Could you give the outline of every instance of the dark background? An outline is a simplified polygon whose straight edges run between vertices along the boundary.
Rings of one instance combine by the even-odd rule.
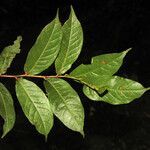
[[[68,17],[70,9],[70,5],[73,5],[77,16],[81,23],[84,31],[84,44],[82,52],[79,58],[73,66],[73,68],[82,63],[86,63],[90,62],[90,57],[110,52],[120,52],[130,47],[133,49],[126,57],[123,65],[117,74],[137,81],[141,83],[146,87],[150,86],[150,72],[149,61],[150,55],[149,51],[150,43],[150,22],[150,6],[142,0],[71,0],[73,1],[65,0],[4,0],[0,0],[0,48],[1,50],[6,46],[12,43],[16,39],[17,35],[21,35],[23,40],[21,45],[22,49],[21,53],[17,56],[8,72],[10,74],[23,74],[23,67],[28,51],[31,48],[42,28],[54,18],[57,8],[60,8],[60,18],[63,23]],[[114,106],[104,103],[97,103],[89,100],[82,94],[82,86],[71,82],[72,86],[77,89],[85,109],[85,138],[83,139],[81,135],[68,129],[55,118],[55,124],[48,138],[48,142],[46,144],[43,136],[38,134],[35,129],[27,120],[25,116],[24,116],[16,98],[14,89],[15,81],[12,79],[0,79],[7,87],[11,92],[14,98],[17,116],[15,127],[5,138],[0,140],[0,150],[150,150],[150,96],[148,92],[143,95],[142,97],[127,105]],[[3,120],[0,118],[0,133],[2,133]],[[34,82],[38,82],[42,89],[42,82],[38,80]],[[54,73],[53,66],[50,72]],[[49,74],[49,71],[44,72]]]

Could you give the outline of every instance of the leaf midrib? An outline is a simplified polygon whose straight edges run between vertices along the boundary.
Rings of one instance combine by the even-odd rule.
[[[57,23],[56,21],[57,21],[56,19],[53,25],[53,29],[50,36],[44,49],[39,57],[32,67],[28,72],[32,72],[32,71],[35,67],[41,58],[47,47],[54,32],[55,27]]]
[[[30,100],[33,105],[37,111],[39,115],[42,122],[43,126],[45,130],[45,134],[46,132],[46,127],[41,115],[34,103],[30,98],[30,96],[26,91],[24,87],[22,86],[21,82],[19,82],[25,92],[27,96]]]
[[[64,61],[62,62],[60,72],[62,72],[64,67],[64,65],[66,61],[69,50],[70,42],[72,31],[72,17],[71,20],[71,24],[69,37],[69,41],[66,49],[67,49],[66,53],[65,54]],[[66,27],[67,25],[67,24],[69,21],[68,19],[68,22],[66,22]]]
[[[54,85],[53,85],[47,80],[51,86],[55,89],[59,96],[62,98],[63,102],[71,115],[72,115],[74,119],[78,125],[79,126],[80,126],[80,122],[79,124],[77,120],[75,117],[74,113],[71,112],[66,103],[65,100],[61,94]]]

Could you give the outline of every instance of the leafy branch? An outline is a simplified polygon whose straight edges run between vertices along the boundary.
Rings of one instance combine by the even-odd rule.
[[[83,92],[90,100],[97,101],[102,101],[114,105],[127,104],[140,97],[144,93],[150,89],[144,87],[138,82],[115,75],[121,66],[126,55],[131,49],[131,48],[119,53],[105,54],[93,57],[90,64],[82,64],[69,73],[68,72],[72,65],[77,59],[81,51],[83,42],[83,33],[81,25],[75,14],[73,9],[71,6],[71,12],[68,20],[62,26],[59,20],[58,11],[54,20],[44,27],[33,46],[29,52],[24,67],[24,74],[18,75],[7,75],[7,71],[16,55],[16,54],[20,53],[20,44],[23,37],[18,36],[13,45],[4,48],[0,56],[0,78],[11,78],[16,80],[15,88],[17,97],[21,107],[25,115],[31,124],[35,126],[36,130],[40,133],[44,135],[46,139],[54,123],[53,114],[66,126],[71,130],[79,132],[84,136],[84,109],[80,99],[77,93],[65,79],[71,79],[82,84],[83,86]],[[15,110],[11,94],[4,85],[0,82],[0,116],[4,119],[3,132],[2,138],[13,128],[15,121]],[[39,78],[44,80],[43,84],[46,90],[46,95],[40,88],[40,87],[30,80],[25,79],[27,78]],[[40,75],[45,69],[49,69],[53,62],[55,65],[56,75]]]
[[[23,77],[28,78],[39,78],[43,79],[52,78],[62,78],[67,76],[63,75],[65,76],[61,75],[62,76],[57,75],[53,76],[55,75],[51,76],[37,75],[31,75],[23,74],[21,75],[0,75],[0,78],[13,78],[17,80],[18,79]]]

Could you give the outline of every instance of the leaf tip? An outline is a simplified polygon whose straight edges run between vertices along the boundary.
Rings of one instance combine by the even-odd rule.
[[[2,140],[7,134],[8,134],[10,130],[5,130],[3,127],[3,133],[1,137]]]
[[[123,59],[129,51],[131,51],[132,48],[128,48],[128,49],[122,52],[122,53]]]
[[[146,88],[146,91],[149,91],[150,89],[150,87]]]
[[[131,48],[127,48],[129,49],[125,50],[125,54],[126,54],[133,49]]]
[[[72,12],[73,10],[74,12],[73,5],[70,6]]]
[[[70,6],[71,10],[70,16],[71,14],[71,16],[76,14],[75,13],[75,12],[72,5]]]
[[[81,134],[84,139],[85,137],[85,135],[83,130],[79,132],[81,133],[79,134]]]
[[[7,133],[3,133],[1,137],[2,140],[4,137],[5,137]]]
[[[57,8],[56,18],[59,18],[59,8]]]
[[[20,36],[17,36],[17,41],[21,42],[22,40],[22,36],[18,35]]]

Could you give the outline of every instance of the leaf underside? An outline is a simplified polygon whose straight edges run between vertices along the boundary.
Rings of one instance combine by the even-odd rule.
[[[24,68],[25,72],[28,74],[32,74],[32,75],[41,73],[43,71],[46,69],[53,63],[57,56],[60,49],[60,45],[62,37],[61,24],[58,17],[58,13],[56,17],[51,23],[50,23],[45,27],[43,29],[37,39],[35,43],[29,52]]]
[[[53,115],[50,104],[48,99],[40,88],[34,83],[25,79],[20,78],[20,79],[17,80],[16,85],[16,93],[20,104],[24,113],[30,122],[32,124],[36,127],[37,131],[42,134],[46,137],[50,131],[53,125]]]
[[[45,81],[45,85],[49,100],[52,106],[53,111],[54,113],[63,123],[65,125],[69,128],[75,131],[77,131],[84,135],[83,131],[84,121],[84,109],[81,103],[80,99],[78,95],[70,85],[65,80],[61,79],[50,78]]]
[[[59,54],[55,62],[55,66],[57,74],[63,74],[70,69],[73,63],[75,62],[79,55],[81,51],[83,42],[83,33],[81,25],[77,18],[73,9],[74,8],[71,8],[71,12],[69,18],[65,23],[62,28],[63,35],[61,45]]]
[[[13,101],[12,97],[10,93],[2,83],[0,83],[0,114],[4,120],[3,131],[2,139],[13,127],[15,122],[15,112],[14,108]]]
[[[16,40],[15,39],[14,44],[9,46],[5,47],[0,55],[0,74],[5,74],[7,70],[10,66],[12,62],[16,55],[16,54],[20,53],[20,42],[22,41],[22,37],[20,36],[18,36]]]

